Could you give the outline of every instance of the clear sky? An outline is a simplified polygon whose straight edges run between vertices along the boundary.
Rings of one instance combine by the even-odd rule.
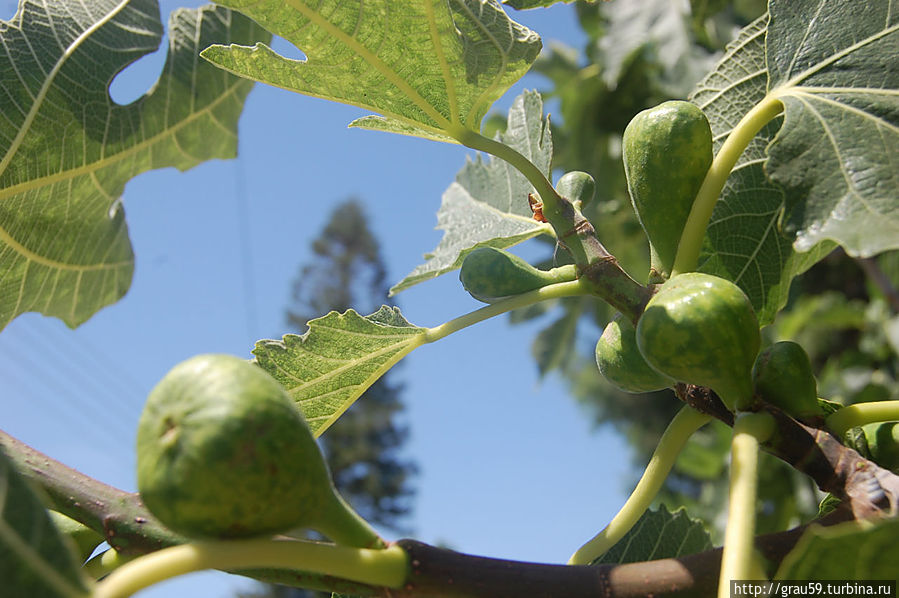
[[[249,96],[240,125],[240,160],[208,162],[184,174],[171,169],[144,174],[127,184],[124,203],[137,261],[133,284],[126,297],[72,332],[60,322],[32,313],[17,318],[0,335],[3,429],[89,475],[128,490],[134,490],[134,433],[144,396],[174,364],[196,353],[223,352],[249,358],[254,341],[287,333],[284,315],[296,269],[310,256],[309,247],[335,203],[352,195],[363,199],[393,280],[398,281],[437,245],[442,233],[434,230],[440,198],[470,152],[461,147],[345,127],[363,111],[258,85]],[[529,347],[538,326],[510,326],[502,316],[415,351],[399,368],[412,434],[407,450],[420,469],[413,517],[408,522],[416,539],[489,556],[559,563],[606,523],[623,501],[635,476],[625,444],[606,428],[597,433],[590,418],[568,395],[558,379],[539,380]],[[454,273],[402,293],[398,298],[405,317],[418,326],[433,326],[481,306],[463,291]],[[570,5],[512,14],[542,34],[546,46],[556,39],[579,48],[583,40]],[[148,596],[173,596],[185,591],[198,598],[227,596],[247,583],[226,574],[214,574],[141,594]],[[157,53],[124,72],[113,85],[113,97],[124,103],[140,96],[158,75],[163,56]],[[528,76],[496,106],[504,111],[522,89],[547,85],[540,77]],[[163,17],[173,8],[193,2],[162,2]],[[10,17],[15,5],[4,0],[2,18]]]

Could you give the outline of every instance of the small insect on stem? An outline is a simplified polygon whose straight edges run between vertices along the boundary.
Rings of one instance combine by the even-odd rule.
[[[548,222],[543,213],[543,202],[539,201],[534,193],[528,193],[528,200],[529,206],[533,214],[533,218],[537,221],[543,223]]]

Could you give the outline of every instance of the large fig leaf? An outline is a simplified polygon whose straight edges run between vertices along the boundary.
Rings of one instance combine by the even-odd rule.
[[[335,312],[309,322],[307,332],[302,335],[288,334],[280,340],[259,340],[253,352],[259,365],[282,383],[301,409],[311,429],[316,436],[321,435],[373,383],[406,355],[426,342],[427,329],[411,325],[395,307],[382,306],[376,313],[363,317],[351,309],[342,314]]]
[[[252,85],[195,59],[199,50],[215,41],[249,42],[269,36],[245,18],[220,8],[175,11],[170,20],[170,48],[163,74],[150,92],[129,106],[116,105],[107,92],[113,76],[134,61],[157,48],[163,32],[155,0],[96,0],[89,2],[22,2],[11,22],[0,22],[0,281],[0,329],[19,314],[33,310],[60,318],[74,328],[102,307],[118,300],[129,288],[133,270],[133,257],[120,200],[126,181],[146,170],[172,166],[185,170],[207,159],[234,157],[236,150],[236,128],[243,102]]]
[[[699,270],[732,280],[740,286],[751,300],[761,323],[769,323],[786,302],[791,280],[815,263],[830,247],[824,246],[805,254],[794,251],[790,240],[781,233],[779,223],[785,200],[784,192],[778,185],[768,180],[764,171],[765,149],[781,123],[778,119],[766,127],[753,141],[740,157],[717,203],[707,230],[699,262]],[[745,28],[729,47],[715,69],[698,86],[690,98],[706,113],[711,125],[716,152],[746,112],[764,99],[766,94],[767,72],[765,57],[765,37],[767,30],[767,15]]]
[[[475,248],[482,245],[505,248],[541,234],[552,234],[551,226],[535,221],[526,197],[535,190],[524,176],[507,162],[493,157],[486,161],[480,155],[474,160],[469,159],[457,175],[456,180],[444,193],[439,211],[437,228],[446,231],[435,251],[425,256],[426,260],[389,291],[394,294],[421,282],[459,268],[466,255]],[[549,176],[552,153],[552,142],[548,119],[542,118],[542,100],[537,92],[527,91],[516,98],[508,114],[506,132],[497,136],[498,141],[515,149],[538,167],[545,175]]]
[[[282,57],[262,43],[252,47],[216,45],[204,51],[202,56],[234,74],[304,94],[358,106],[380,114],[359,119],[350,125],[446,141],[458,141],[465,133],[480,130],[480,124],[492,104],[525,73],[542,48],[538,34],[510,20],[496,0],[352,0],[338,3],[302,0],[287,3],[277,0],[217,0],[222,4],[243,12],[274,33],[287,39],[307,56],[302,62]]]
[[[787,188],[787,228],[795,235],[797,249],[807,250],[824,240],[835,240],[854,256],[870,256],[899,246],[899,67],[899,0],[860,2],[852,0],[782,0],[771,3],[767,40],[769,94],[781,100],[785,107],[784,123],[770,149],[767,167],[770,177]]]
[[[30,598],[87,598],[90,594],[87,581],[83,575],[72,548],[58,532],[43,504],[24,478],[17,472],[0,446],[0,575],[3,596],[26,596]]]

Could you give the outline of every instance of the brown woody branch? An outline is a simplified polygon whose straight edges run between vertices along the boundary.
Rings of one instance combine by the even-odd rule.
[[[389,598],[485,598],[566,596],[572,598],[659,596],[711,596],[718,582],[720,548],[679,558],[619,565],[575,566],[529,563],[467,555],[409,540],[397,542],[409,554],[410,568],[407,584],[400,590],[369,586],[302,571],[240,571],[245,575],[268,582],[361,595]],[[136,556],[186,541],[168,530],[148,512],[136,494],[128,493],[97,481],[35,450],[0,430],[0,443],[19,471],[44,488],[56,509],[83,523],[103,535],[113,547],[127,555]],[[779,563],[792,548],[803,530],[797,529],[757,538],[757,546],[771,563]],[[819,523],[831,524],[847,518],[842,511]]]
[[[776,431],[762,448],[810,477],[822,491],[831,493],[845,503],[856,519],[867,519],[883,515],[894,516],[899,512],[899,476],[866,459],[853,449],[844,445],[832,434],[826,430],[823,420],[800,422],[771,404],[760,404],[757,409],[766,411],[775,419]],[[676,394],[690,406],[715,417],[729,426],[733,426],[733,415],[710,389],[691,385],[677,385]]]

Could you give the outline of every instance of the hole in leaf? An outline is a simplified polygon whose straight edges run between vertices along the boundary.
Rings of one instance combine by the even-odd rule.
[[[273,50],[284,57],[292,60],[305,61],[307,57],[304,53],[290,42],[278,36],[274,36],[270,45]]]
[[[162,73],[168,51],[168,39],[166,34],[162,40],[157,50],[142,57],[124,69],[115,76],[109,87],[110,96],[117,104],[127,105],[141,98],[158,80]]]
[[[17,4],[18,4],[16,0],[0,0],[0,20],[10,21],[15,16],[17,9]]]

